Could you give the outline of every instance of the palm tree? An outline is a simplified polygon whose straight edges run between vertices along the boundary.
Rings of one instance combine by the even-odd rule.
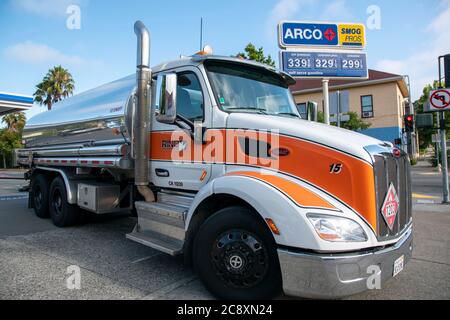
[[[20,133],[18,132],[21,132],[26,122],[26,117],[24,113],[22,112],[15,112],[17,113],[13,113],[6,115],[2,118],[2,122],[6,124],[7,126],[8,131]]]
[[[34,101],[42,105],[46,105],[49,111],[52,109],[53,104],[63,99],[68,97],[73,94],[74,87],[74,81],[69,71],[61,66],[57,66],[48,71],[47,75],[44,77],[43,81],[36,86],[37,90],[34,94]]]

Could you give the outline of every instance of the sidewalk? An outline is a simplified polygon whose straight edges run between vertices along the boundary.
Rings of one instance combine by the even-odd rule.
[[[441,204],[443,199],[442,178],[442,173],[438,172],[437,168],[433,168],[430,163],[425,160],[420,160],[417,165],[412,167],[412,182],[413,200],[414,204],[421,205]]]

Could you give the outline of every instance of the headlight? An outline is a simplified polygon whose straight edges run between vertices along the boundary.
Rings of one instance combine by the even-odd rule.
[[[345,218],[324,215],[314,214],[307,214],[309,220],[310,220],[319,236],[324,240],[328,241],[337,242],[364,242],[368,240],[367,236],[362,228],[359,224],[352,220]]]

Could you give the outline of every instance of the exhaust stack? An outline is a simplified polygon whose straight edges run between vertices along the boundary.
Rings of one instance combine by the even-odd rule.
[[[135,184],[139,193],[144,197],[146,202],[154,202],[155,198],[153,193],[149,186],[149,153],[150,149],[149,136],[149,132],[150,124],[149,119],[151,100],[151,82],[150,55],[150,35],[148,30],[141,21],[137,21],[134,26],[134,30],[137,37],[137,68],[136,72],[137,86],[136,96],[137,100],[133,114],[132,143],[133,155],[135,162]]]

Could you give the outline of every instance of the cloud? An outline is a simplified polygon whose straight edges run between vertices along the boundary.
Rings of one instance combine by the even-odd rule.
[[[320,20],[348,20],[352,18],[351,10],[350,9],[347,5],[347,4],[346,0],[336,0],[326,6]]]
[[[77,56],[64,54],[55,49],[43,44],[34,43],[30,41],[25,42],[16,44],[6,48],[4,54],[8,59],[17,61],[22,63],[35,64],[49,63],[54,64],[75,65],[79,65],[83,63],[83,59]]]
[[[438,56],[446,54],[450,51],[450,33],[447,31],[450,30],[450,1],[446,0],[441,0],[441,12],[432,23],[428,25],[424,39],[430,39],[428,43],[423,47],[417,48],[417,52],[404,59],[398,60],[387,59],[379,61],[375,68],[398,74],[407,74],[411,76],[411,82],[413,99],[419,98],[422,93],[423,86],[431,83],[438,78],[437,73],[437,60]]]
[[[88,0],[10,0],[12,5],[27,12],[41,16],[46,17],[59,17],[66,16],[66,11],[68,6],[73,5],[81,5],[85,4]]]
[[[272,9],[266,24],[267,26],[267,32],[268,36],[273,37],[277,26],[280,21],[285,20],[289,20],[295,18],[299,11],[304,7],[315,2],[312,0],[280,0]]]
[[[285,20],[345,20],[354,18],[347,4],[346,0],[335,0],[325,6],[326,5],[322,2],[319,6],[319,0],[279,0],[275,6],[272,9],[266,22],[267,36],[273,39],[276,29],[276,27],[280,21]],[[314,8],[326,6],[321,14],[316,14],[314,18]]]

